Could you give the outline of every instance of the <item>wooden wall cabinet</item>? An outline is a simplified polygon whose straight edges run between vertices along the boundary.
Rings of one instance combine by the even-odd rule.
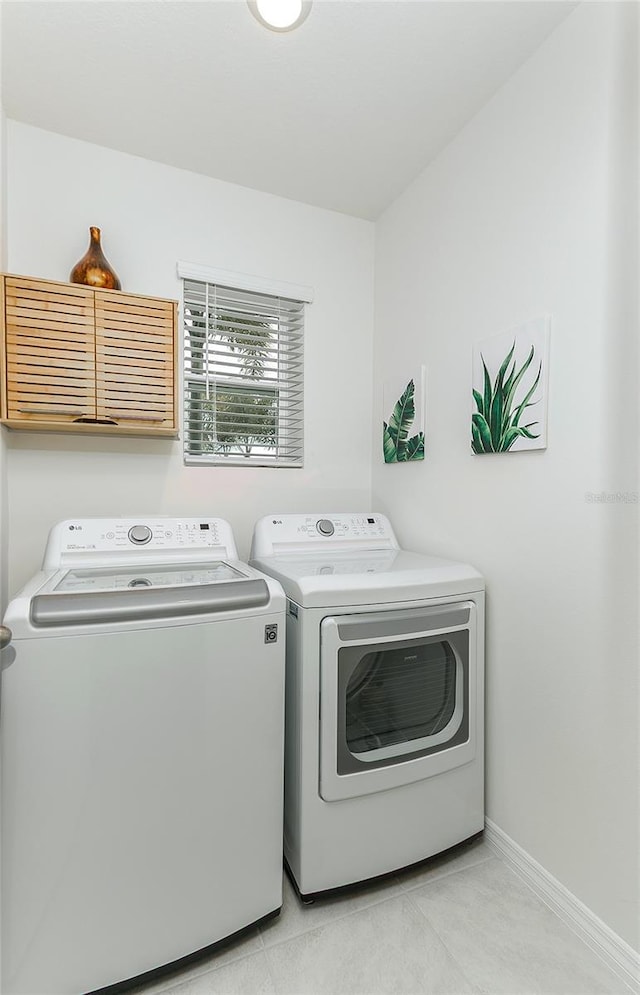
[[[177,303],[173,301],[13,275],[0,275],[2,338],[0,353],[0,372],[2,379],[0,420],[10,428],[175,437],[178,433],[177,400]]]

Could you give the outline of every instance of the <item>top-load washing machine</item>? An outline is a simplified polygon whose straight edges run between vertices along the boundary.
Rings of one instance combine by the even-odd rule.
[[[223,519],[149,518],[74,520],[59,524],[50,533],[43,568],[10,604],[4,620],[13,637],[2,653],[1,703],[2,823],[2,995],[77,995],[116,984],[187,958],[279,911],[282,895],[282,793],[285,597],[278,583],[239,561],[230,527]]]
[[[288,597],[285,734],[285,859],[303,898],[381,875],[424,860],[479,833],[484,827],[484,581],[477,571],[469,565],[401,550],[388,520],[380,514],[324,514],[310,515],[273,515],[257,522],[250,563],[280,581]]]

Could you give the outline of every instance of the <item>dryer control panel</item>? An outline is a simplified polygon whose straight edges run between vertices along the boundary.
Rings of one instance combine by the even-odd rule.
[[[274,515],[263,518],[256,524],[250,558],[267,556],[284,550],[340,549],[359,548],[382,549],[387,548],[398,549],[398,544],[390,523],[385,516],[377,513],[321,513],[306,515]]]
[[[174,518],[142,516],[134,518],[69,520],[59,523],[51,530],[46,548],[43,566],[48,569],[74,564],[89,564],[96,555],[111,562],[152,562],[159,558],[164,562],[198,559],[237,559],[238,555],[230,525],[225,520],[216,518]]]

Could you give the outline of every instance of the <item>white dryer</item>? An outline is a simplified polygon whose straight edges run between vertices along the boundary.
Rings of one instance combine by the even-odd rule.
[[[13,637],[2,653],[1,748],[2,778],[2,992],[6,995],[79,995],[176,965],[279,911],[282,902],[282,783],[285,597],[278,583],[239,561],[230,527],[221,519],[150,518],[74,520],[59,524],[50,533],[43,568],[10,604],[4,620]]]
[[[391,872],[426,859],[481,832],[484,826],[484,581],[469,565],[400,550],[389,521],[380,514],[324,514],[310,515],[273,515],[257,522],[250,563],[279,580],[288,596],[285,763],[285,858],[299,892],[304,898]]]

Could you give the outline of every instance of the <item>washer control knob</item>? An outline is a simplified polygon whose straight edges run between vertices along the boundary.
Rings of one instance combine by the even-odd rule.
[[[334,526],[331,521],[326,519],[318,520],[316,527],[318,532],[322,535],[326,536],[330,536],[334,534]]]
[[[152,537],[151,529],[145,525],[136,525],[131,528],[128,533],[128,536],[131,542],[137,545],[140,545],[148,543]]]

